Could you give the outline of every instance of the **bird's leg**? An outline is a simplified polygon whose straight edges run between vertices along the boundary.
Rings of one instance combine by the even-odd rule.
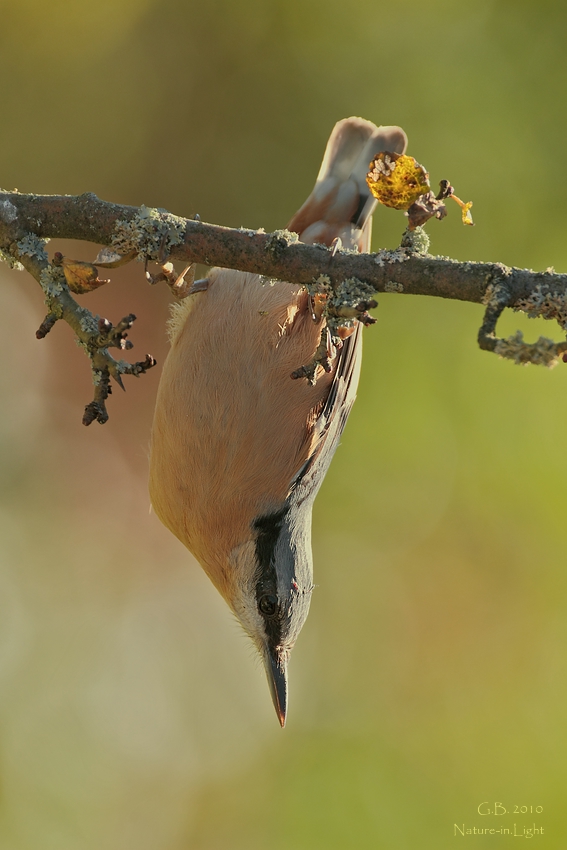
[[[308,295],[308,307],[312,319],[314,323],[319,323],[324,315],[326,304],[328,300],[328,296],[326,293],[310,292]]]
[[[319,343],[312,361],[308,365],[303,365],[291,373],[291,379],[306,378],[312,386],[316,384],[316,374],[319,364],[327,374],[332,370],[332,358],[336,352],[328,327],[325,325],[321,332]]]
[[[308,295],[308,306],[312,320],[316,323],[318,322],[318,318],[315,311],[315,300],[313,295],[310,292]]]
[[[169,261],[160,263],[160,271],[154,275],[148,271],[146,259],[145,275],[150,284],[154,285],[162,281],[166,281],[176,299],[182,299],[197,291],[201,291],[208,287],[202,285],[195,289],[195,277],[196,264],[190,263],[179,275],[175,270],[172,263]],[[202,280],[196,282],[198,284],[203,284]]]

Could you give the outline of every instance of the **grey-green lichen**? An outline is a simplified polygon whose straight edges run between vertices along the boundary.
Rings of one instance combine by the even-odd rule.
[[[553,368],[565,352],[566,342],[559,343],[542,336],[534,343],[525,343],[522,331],[518,330],[514,335],[505,339],[496,339],[493,350],[501,357],[508,359],[519,365],[535,364]],[[512,305],[514,310],[524,312],[531,318],[541,317],[548,320],[555,319],[563,330],[567,329],[567,301],[564,294],[545,284],[538,284],[530,294]],[[504,282],[489,282],[482,301],[487,307],[487,314],[491,309],[495,311],[492,327],[489,322],[486,330],[489,336],[494,334],[494,325],[497,317],[510,297]]]
[[[405,231],[402,237],[401,246],[414,253],[421,254],[427,254],[430,246],[430,238],[429,236],[422,226],[418,226],[411,230],[408,227]]]
[[[44,262],[48,260],[48,256],[44,246],[51,240],[45,238],[41,238],[33,233],[27,233],[23,238],[16,243],[20,255],[27,255],[41,262]]]
[[[7,224],[11,224],[17,219],[18,213],[16,206],[12,204],[10,200],[6,199],[0,203],[0,218]]]
[[[553,368],[559,360],[561,353],[557,348],[557,344],[552,340],[541,336],[535,343],[529,344],[524,341],[522,332],[518,330],[514,336],[498,340],[494,350],[500,357],[513,360],[517,365],[527,365],[531,363],[538,365],[543,365],[549,368]]]
[[[23,271],[24,267],[12,254],[4,250],[0,249],[0,262],[5,262],[11,268],[18,271]]]
[[[79,325],[82,332],[89,335],[93,335],[98,333],[98,317],[93,316],[87,309],[77,306],[76,310],[79,318]]]
[[[398,282],[392,281],[387,281],[384,286],[384,292],[403,292],[404,288],[403,284]]]
[[[160,209],[149,208],[142,205],[134,218],[130,220],[120,220],[116,222],[111,245],[113,250],[122,255],[126,255],[135,252],[139,260],[149,259],[153,260],[164,259],[167,255],[171,247],[182,243],[187,225],[184,219]]]
[[[349,278],[342,281],[334,288],[329,276],[321,273],[312,283],[306,284],[305,288],[311,297],[323,296],[324,305],[322,313],[333,338],[337,336],[338,328],[352,328],[355,324],[368,309],[377,305],[374,299],[376,290],[374,286],[355,277]]]
[[[257,235],[264,235],[266,232],[264,228],[262,227],[256,230],[255,230],[241,226],[241,227],[237,228],[238,232],[244,233],[248,235],[249,237],[253,237]]]
[[[384,249],[376,253],[374,257],[374,261],[378,266],[383,267],[388,264],[400,263],[410,259],[411,253],[403,247],[401,247],[392,251]]]
[[[56,298],[63,292],[66,285],[63,270],[55,266],[49,265],[41,271],[39,282],[47,298]]]
[[[355,277],[344,280],[340,283],[335,292],[333,299],[336,306],[352,306],[353,308],[362,301],[370,300],[375,295],[376,291],[374,286]]]
[[[274,258],[279,260],[289,246],[299,241],[299,235],[296,233],[284,229],[280,230],[276,230],[267,237],[265,250],[271,253]]]
[[[372,300],[376,292],[373,286],[353,276],[341,282],[330,299],[327,306],[327,323],[332,336],[336,335],[338,328],[349,328],[354,326],[357,319],[366,308],[361,308],[361,304]]]
[[[100,370],[93,367],[92,370],[92,380],[95,387],[99,386],[105,382],[105,376],[104,372]]]
[[[562,329],[567,329],[567,299],[565,293],[553,290],[550,286],[539,284],[530,294],[529,296],[516,302],[513,306],[513,310],[525,312],[531,318],[541,317],[545,319],[554,319],[558,322]]]
[[[333,289],[330,277],[328,275],[321,273],[313,282],[305,285],[306,289],[311,296],[319,294],[330,296],[333,294]]]

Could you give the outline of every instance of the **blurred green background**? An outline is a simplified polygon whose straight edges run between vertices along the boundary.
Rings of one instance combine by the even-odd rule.
[[[91,393],[88,365],[63,324],[41,343],[33,335],[44,314],[39,286],[2,266],[0,293],[4,358],[0,378],[0,842],[1,850],[383,850],[445,850],[468,840],[477,847],[510,845],[508,835],[455,836],[455,823],[466,828],[544,828],[538,847],[566,847],[567,549],[567,369],[518,368],[476,348],[481,306],[391,294],[380,297],[379,324],[365,333],[365,357],[359,398],[313,514],[316,589],[309,619],[291,659],[291,711],[286,731],[279,730],[261,668],[217,594],[182,546],[148,513],[147,448],[159,368],[110,398],[110,423],[85,429],[79,420]],[[445,221],[428,224],[435,254],[565,271],[566,40],[567,6],[547,0],[478,0],[474,3],[310,0],[51,0],[0,1],[1,186],[40,193],[95,192],[109,201],[153,205],[221,224],[272,229],[283,226],[311,190],[333,122],[352,114],[406,129],[412,152],[437,180],[449,178],[462,198],[474,201],[475,229],[462,227],[456,205]],[[112,284],[86,298],[88,307],[114,321],[133,310],[139,317],[131,336],[139,359],[149,350],[163,363],[169,293],[148,287],[139,266],[113,271]],[[381,208],[375,216],[374,247],[396,247],[404,225],[403,215]],[[501,332],[558,335],[558,328],[511,313],[501,322]],[[93,258],[95,247],[51,244],[77,257]],[[479,816],[477,806],[502,802],[509,814]]]

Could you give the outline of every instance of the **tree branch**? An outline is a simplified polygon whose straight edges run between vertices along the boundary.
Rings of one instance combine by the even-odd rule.
[[[122,385],[120,374],[141,374],[154,363],[149,354],[142,363],[130,364],[113,359],[108,347],[126,348],[124,329],[112,335],[105,322],[77,304],[70,292],[61,269],[49,262],[41,240],[56,238],[86,240],[110,247],[118,256],[163,262],[167,259],[238,269],[307,286],[311,294],[323,293],[327,300],[327,323],[331,329],[358,319],[363,321],[372,293],[384,291],[441,297],[486,304],[486,313],[479,334],[479,346],[520,363],[554,364],[567,349],[567,345],[542,338],[532,345],[524,343],[520,332],[506,341],[495,336],[496,322],[506,306],[531,315],[557,320],[563,330],[567,327],[567,275],[507,267],[499,263],[460,262],[419,252],[416,234],[422,239],[421,229],[404,235],[403,246],[397,250],[366,254],[303,244],[289,231],[265,232],[230,228],[177,217],[165,211],[111,204],[89,193],[79,196],[42,196],[0,191],[0,249],[9,263],[20,263],[41,283],[49,312],[37,335],[42,338],[59,318],[69,323],[91,359],[95,386],[95,399],[87,407],[84,421],[106,421],[105,401],[112,376]],[[122,323],[134,320],[129,316]]]

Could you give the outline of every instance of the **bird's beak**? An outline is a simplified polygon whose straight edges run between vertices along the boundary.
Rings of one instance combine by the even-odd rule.
[[[287,708],[287,656],[276,651],[267,650],[265,657],[265,664],[268,682],[274,706],[281,726],[285,727]]]

